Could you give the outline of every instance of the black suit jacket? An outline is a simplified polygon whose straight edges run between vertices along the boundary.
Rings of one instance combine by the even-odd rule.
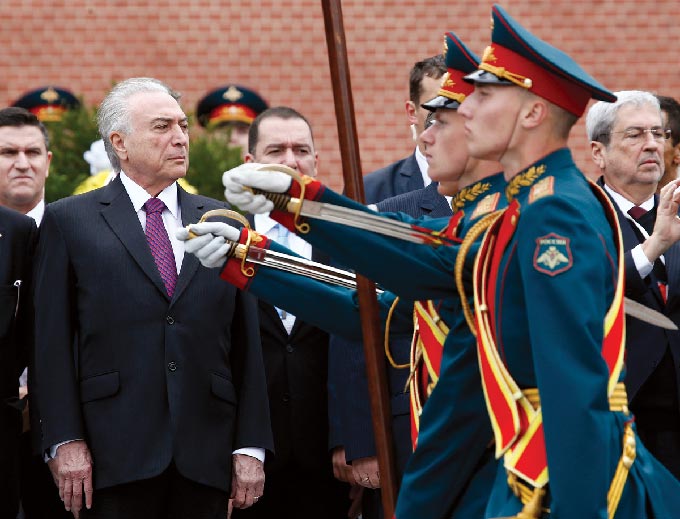
[[[266,462],[267,473],[279,472],[292,463],[310,471],[322,471],[327,478],[332,472],[327,442],[328,430],[327,378],[328,370],[328,333],[297,318],[289,336],[275,307],[259,299],[258,304],[263,357],[266,375],[275,452],[273,456],[268,456]],[[314,261],[328,263],[328,258],[314,250],[311,257]],[[253,226],[254,218],[250,214],[248,218]]]
[[[232,450],[242,447],[272,447],[255,299],[219,279],[218,269],[203,268],[194,255],[185,254],[173,298],[168,297],[138,219],[119,177],[103,188],[48,205],[41,225],[36,268],[36,358],[37,400],[42,422],[42,447],[46,449],[61,441],[84,438],[92,452],[95,489],[156,476],[173,460],[181,474],[194,481],[225,490],[230,487]],[[177,188],[183,224],[195,223],[205,211],[226,206],[209,198],[189,194]]]
[[[329,442],[330,447],[343,446],[348,460],[375,456],[376,450],[372,427],[366,371],[362,343],[351,341],[332,335],[329,352],[329,411],[331,427]],[[445,198],[437,193],[435,187],[425,191],[422,176],[414,153],[407,158],[364,176],[366,204],[377,203],[390,198],[396,203],[384,202],[390,206],[379,206],[380,211],[404,211],[407,206],[415,211],[411,216],[419,216],[418,210],[424,202],[426,208],[432,202],[432,210],[451,212]],[[387,371],[389,384],[392,425],[398,475],[402,474],[411,451],[408,393],[403,392],[409,369],[394,369],[388,365]],[[390,337],[391,353],[398,364],[408,363],[411,340],[411,334]],[[408,194],[419,190],[420,201],[410,198],[402,199],[399,195]],[[437,202],[436,197],[442,198]]]
[[[437,191],[438,186],[436,182],[432,182],[427,187],[399,195],[382,201],[377,204],[378,211],[383,212],[403,212],[414,218],[422,216],[438,217],[451,216],[453,211],[446,198]]]
[[[18,478],[16,456],[21,428],[21,413],[18,398],[18,379],[26,364],[32,337],[31,280],[31,266],[37,231],[35,223],[31,218],[6,208],[0,206],[0,517],[15,517],[18,506],[17,482]]]
[[[625,381],[631,408],[635,411],[635,398],[642,386],[656,369],[669,346],[675,369],[676,383],[680,388],[680,332],[667,330],[643,322],[635,318],[627,317],[626,322],[626,377]],[[664,306],[654,273],[645,278],[641,278],[634,264],[631,251],[640,241],[627,218],[614,203],[621,228],[624,248],[625,292],[626,296],[666,315],[680,326],[680,244],[676,243],[664,254],[668,283],[667,287],[668,299]],[[601,178],[599,184],[603,183]]]
[[[365,202],[368,204],[376,203],[382,200],[407,192],[423,188],[424,184],[422,176],[414,153],[406,158],[398,161],[385,167],[365,175],[363,179],[364,183]]]

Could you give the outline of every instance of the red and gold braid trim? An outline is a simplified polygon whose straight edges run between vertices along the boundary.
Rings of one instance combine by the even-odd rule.
[[[301,175],[299,182],[294,178],[288,191],[286,194],[294,198],[316,201],[321,197],[326,187],[320,182],[306,175]],[[275,208],[270,215],[272,218],[283,225],[292,232],[298,232],[300,226],[303,225],[304,218],[297,214]]]
[[[426,368],[433,388],[438,381],[441,365],[444,343],[449,332],[449,328],[442,320],[432,300],[428,301],[417,301],[414,305],[414,310],[423,346],[423,356],[424,368]]]
[[[269,248],[270,241],[267,237],[247,228],[242,228],[239,241],[239,245],[232,251],[220,275],[221,278],[240,289],[247,289],[258,269],[258,265],[247,261],[247,257],[248,249],[251,244],[255,244],[259,247],[265,249]]]
[[[602,355],[609,369],[608,396],[612,395],[618,381],[623,368],[625,352],[625,323],[624,300],[624,257],[622,236],[616,212],[610,199],[600,187],[594,183],[590,182],[591,189],[601,203],[614,234],[614,239],[618,254],[617,263],[618,271],[616,287],[613,300],[604,320],[604,336],[602,348]]]
[[[418,368],[422,360],[422,355],[423,345],[420,339],[418,323],[414,312],[414,332],[411,345],[410,354],[410,372],[408,381],[410,404],[411,437],[413,451],[416,447],[419,430],[419,419],[425,399],[421,397],[420,390],[421,387],[419,378],[420,374]]]

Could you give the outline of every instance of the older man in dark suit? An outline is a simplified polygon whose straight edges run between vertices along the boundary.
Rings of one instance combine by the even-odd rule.
[[[614,203],[620,223],[625,255],[626,296],[666,315],[680,325],[680,244],[680,227],[676,218],[658,218],[659,198],[656,194],[658,184],[664,172],[664,146],[671,133],[664,126],[658,100],[651,93],[639,91],[617,92],[617,103],[595,103],[588,112],[586,123],[593,159],[602,175],[600,182]],[[680,332],[665,330],[629,317],[626,322],[626,386],[639,435],[646,447],[679,479],[680,472]]]
[[[107,187],[48,205],[42,222],[36,270],[36,353],[34,390],[41,418],[43,447],[53,459],[49,461],[66,508],[83,517],[110,518],[225,518],[230,487],[235,507],[250,507],[262,495],[264,450],[273,448],[254,299],[226,285],[216,290],[217,274],[201,266],[174,238],[176,228],[197,221],[205,211],[225,207],[223,203],[184,192],[175,182],[186,174],[188,163],[187,118],[177,102],[178,96],[163,83],[149,78],[136,78],[121,82],[107,95],[99,110],[99,128],[117,177]]]
[[[30,277],[32,258],[36,235],[36,226],[32,219],[4,207],[0,207],[0,468],[0,516],[12,518],[16,516],[18,508],[18,460],[19,436],[21,432],[21,414],[18,397],[18,378],[26,365],[32,335],[31,330]]]

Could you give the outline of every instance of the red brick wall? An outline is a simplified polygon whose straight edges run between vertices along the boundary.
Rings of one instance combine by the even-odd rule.
[[[141,75],[157,77],[183,93],[185,110],[192,112],[198,99],[207,91],[228,81],[256,87],[272,105],[288,104],[304,112],[312,122],[321,159],[321,178],[337,189],[342,183],[321,8],[318,0],[260,0],[219,2],[215,0],[158,0],[154,2],[86,0],[3,0],[0,5],[3,29],[0,33],[0,103],[10,103],[25,91],[47,84],[62,85],[85,97],[86,103],[97,104],[114,81]],[[409,154],[413,146],[404,113],[409,68],[417,60],[441,51],[442,32],[451,29],[480,54],[489,40],[490,2],[425,2],[421,0],[344,0],[343,5],[363,169],[366,173]],[[673,0],[644,1],[618,0],[515,0],[502,3],[510,13],[538,36],[565,50],[610,89],[644,89],[680,98],[680,68],[677,41],[677,2]],[[578,164],[591,172],[582,122],[573,132],[571,142]]]

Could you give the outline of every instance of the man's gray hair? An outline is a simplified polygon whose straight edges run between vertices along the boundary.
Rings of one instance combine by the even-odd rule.
[[[659,101],[654,95],[645,91],[632,90],[615,92],[618,101],[612,103],[600,101],[592,105],[587,114],[585,123],[587,135],[590,141],[598,141],[608,147],[610,140],[610,133],[614,126],[618,112],[621,107],[629,105],[637,106],[650,105],[654,106],[660,110]]]
[[[121,169],[120,161],[111,143],[110,136],[112,132],[130,133],[131,125],[128,103],[128,98],[135,94],[143,92],[163,92],[168,94],[179,102],[180,95],[172,90],[169,86],[156,79],[142,77],[128,79],[116,84],[101,103],[98,112],[98,124],[99,132],[104,142],[104,146],[114,171],[118,173]]]

